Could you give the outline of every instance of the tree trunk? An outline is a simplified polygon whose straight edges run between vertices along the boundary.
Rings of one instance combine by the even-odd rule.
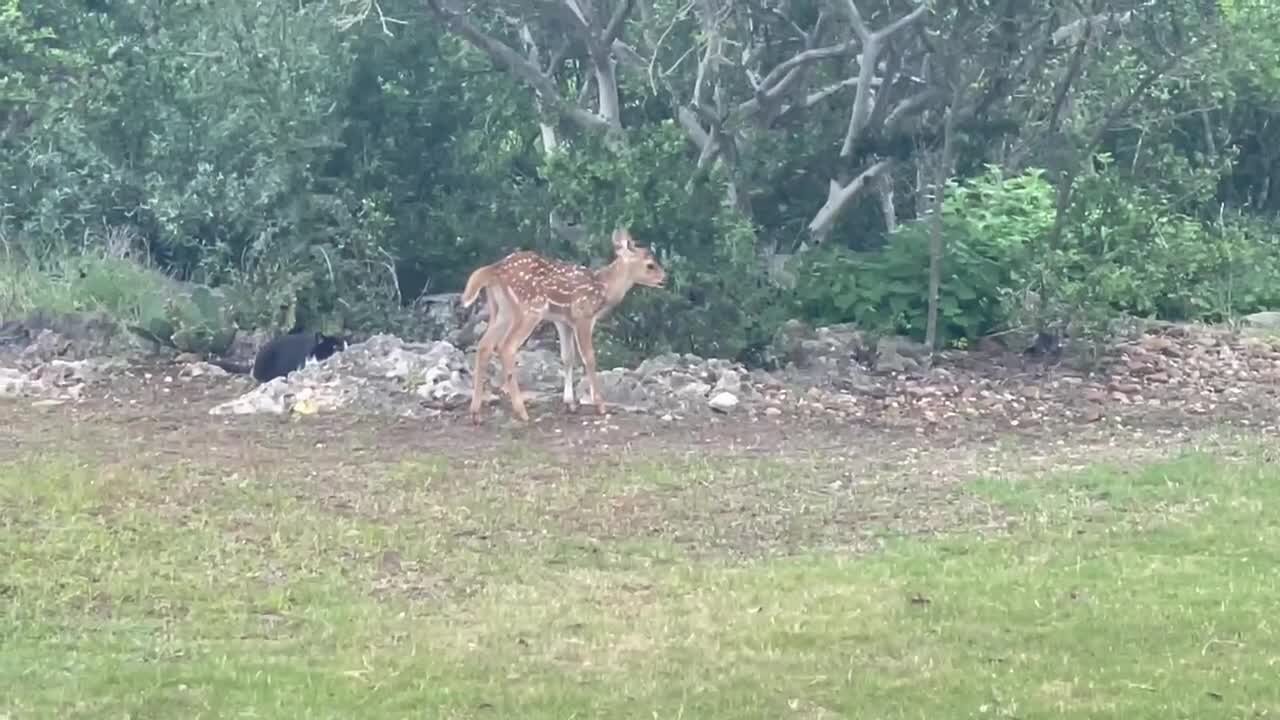
[[[621,128],[621,113],[616,68],[616,63],[611,56],[604,56],[594,63],[594,75],[598,92],[598,115],[604,119],[612,129],[617,130]]]
[[[950,174],[954,112],[950,107],[946,115],[943,146],[936,170],[933,186],[933,198],[930,222],[928,299],[926,337],[925,341],[930,351],[931,364],[936,355],[938,347],[937,338],[938,331],[941,266],[943,258],[943,204],[946,184]]]
[[[891,173],[886,173],[879,176],[876,180],[876,188],[879,198],[887,235],[891,235],[897,229],[896,212],[893,179]]]

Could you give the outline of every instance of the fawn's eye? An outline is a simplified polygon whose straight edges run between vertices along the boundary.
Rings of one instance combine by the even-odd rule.
[[[651,261],[646,264],[646,269],[651,270],[657,269],[656,268],[656,264]]]

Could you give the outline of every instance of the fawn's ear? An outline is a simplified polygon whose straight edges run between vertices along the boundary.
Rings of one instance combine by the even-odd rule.
[[[615,252],[620,255],[630,253],[635,251],[635,247],[634,242],[628,230],[624,228],[617,228],[613,233],[612,238],[612,242]]]

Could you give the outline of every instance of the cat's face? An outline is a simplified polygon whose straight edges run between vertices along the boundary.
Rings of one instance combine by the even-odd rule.
[[[313,350],[313,354],[316,359],[321,360],[331,356],[337,352],[347,349],[348,344],[345,338],[338,336],[330,336],[317,333],[316,340],[316,344]]]

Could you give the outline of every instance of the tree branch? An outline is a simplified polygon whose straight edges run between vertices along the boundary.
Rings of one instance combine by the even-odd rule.
[[[847,0],[847,11],[863,46],[859,56],[859,72],[854,101],[840,154],[841,158],[849,158],[870,114],[872,90],[871,82],[881,53],[888,38],[923,17],[929,6],[928,2],[923,2],[912,11],[879,31],[870,32],[852,0]]]
[[[1048,131],[1052,133],[1056,132],[1060,118],[1072,85],[1082,72],[1085,52],[1092,34],[1093,23],[1086,23],[1074,50],[1067,70],[1056,89],[1048,123]]]
[[[920,19],[929,8],[929,2],[921,2],[913,11],[875,33],[881,39],[887,38],[893,35],[905,27]]]
[[[873,38],[873,34],[868,27],[856,5],[855,0],[846,0],[845,7],[846,13],[850,20],[856,35],[863,43],[867,43]]]
[[[917,112],[938,99],[940,92],[937,88],[925,90],[910,96],[899,102],[888,114],[883,124],[887,127],[895,127],[906,117]]]
[[[487,34],[473,23],[463,14],[444,8],[439,0],[427,0],[428,7],[448,28],[488,55],[494,62],[505,67],[531,87],[552,110],[590,132],[609,132],[612,128],[608,122],[596,115],[566,101],[560,94],[552,80],[543,72],[541,68],[501,41]]]
[[[806,50],[799,53],[774,67],[765,77],[760,84],[761,89],[767,94],[771,89],[785,82],[789,74],[807,65],[829,58],[842,56],[852,52],[856,45],[855,41],[851,40],[840,44]]]
[[[866,169],[848,184],[842,187],[834,180],[830,182],[827,200],[808,225],[808,230],[818,243],[824,240],[835,220],[844,209],[865,187],[867,183],[889,169],[893,163],[892,159],[882,159]]]
[[[624,28],[625,21],[629,15],[634,5],[634,0],[624,0],[616,9],[605,29],[601,41],[601,45],[606,48],[611,47],[615,40],[619,39],[621,33]]]

